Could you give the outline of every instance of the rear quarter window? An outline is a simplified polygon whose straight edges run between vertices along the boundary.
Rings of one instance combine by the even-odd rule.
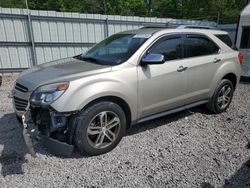
[[[214,35],[227,45],[231,48],[233,48],[233,44],[230,38],[227,34],[217,34],[219,35]]]

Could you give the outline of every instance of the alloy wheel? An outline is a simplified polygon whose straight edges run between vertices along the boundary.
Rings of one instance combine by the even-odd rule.
[[[217,104],[220,109],[225,109],[229,104],[231,100],[232,94],[232,89],[230,85],[227,84],[223,86],[220,91],[217,99]]]
[[[107,147],[113,143],[116,139],[118,135],[121,128],[121,123],[119,118],[118,115],[113,112],[109,111],[103,111],[96,115],[90,122],[87,129],[87,139],[90,145],[95,148],[98,149],[102,149]]]

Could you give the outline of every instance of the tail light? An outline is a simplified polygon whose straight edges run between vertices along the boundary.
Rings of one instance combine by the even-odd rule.
[[[243,56],[239,51],[238,56],[238,60],[241,65],[243,62]]]

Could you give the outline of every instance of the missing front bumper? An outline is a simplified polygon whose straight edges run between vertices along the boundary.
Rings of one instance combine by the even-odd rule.
[[[23,131],[23,135],[25,143],[27,147],[28,152],[34,157],[36,156],[36,152],[34,148],[34,144],[38,141],[42,143],[49,151],[55,155],[64,156],[71,156],[74,150],[74,146],[66,143],[67,142],[62,142],[58,140],[52,138],[48,136],[43,135],[37,128],[33,122],[30,109],[28,104],[24,114],[22,115]]]

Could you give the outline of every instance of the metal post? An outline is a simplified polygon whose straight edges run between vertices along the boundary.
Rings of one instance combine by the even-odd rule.
[[[36,50],[35,46],[34,37],[32,25],[32,23],[30,11],[28,7],[28,3],[27,0],[26,0],[27,16],[27,20],[28,34],[29,40],[31,43],[31,49],[32,65],[30,66],[34,66],[37,65],[37,61]]]
[[[106,2],[107,1],[103,0],[104,6],[104,14],[107,15],[106,8]]]
[[[108,18],[106,18],[104,25],[104,35],[106,39],[109,35],[108,21]]]
[[[27,11],[29,9],[28,6],[28,0],[25,0],[26,6]]]
[[[220,20],[220,12],[218,12],[217,19],[217,27],[218,27]]]

